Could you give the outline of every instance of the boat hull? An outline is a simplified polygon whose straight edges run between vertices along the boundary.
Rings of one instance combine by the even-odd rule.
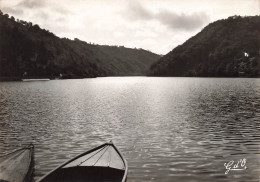
[[[0,181],[9,182],[27,182],[32,181],[33,176],[34,154],[34,148],[32,144],[31,146],[24,148],[20,149],[0,157]]]
[[[49,176],[44,180],[41,181],[56,182],[85,182],[89,181],[94,182],[104,182],[102,181],[111,182],[121,182],[124,175],[124,171],[122,170],[115,169],[111,168],[97,167],[74,167],[70,168],[60,169],[54,173]]]
[[[110,182],[125,182],[127,174],[128,168],[127,163],[113,143],[109,142],[88,151],[72,159],[58,167],[45,176],[38,181],[41,182],[59,182],[63,181],[64,182],[68,181],[73,182],[89,182],[87,181],[96,182],[101,182],[105,181]]]

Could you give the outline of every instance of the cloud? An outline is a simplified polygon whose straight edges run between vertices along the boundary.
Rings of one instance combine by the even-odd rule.
[[[19,6],[27,8],[37,8],[45,6],[45,1],[43,0],[23,0],[17,5]]]
[[[52,8],[52,10],[60,14],[64,15],[64,14],[68,15],[69,14],[73,14],[69,8],[65,8],[60,6],[57,7],[55,4]]]
[[[128,5],[128,13],[126,16],[132,20],[139,21],[150,21],[154,20],[172,29],[176,30],[180,30],[193,31],[197,29],[202,27],[204,24],[208,23],[210,19],[208,15],[206,13],[202,12],[197,12],[190,14],[183,13],[179,14],[172,12],[168,10],[162,9],[156,12],[153,12],[145,8],[143,5],[136,1],[131,1]]]
[[[15,9],[10,7],[3,7],[2,9],[4,13],[8,13],[16,15],[22,15],[24,13],[23,10],[19,9]]]
[[[61,22],[62,23],[66,22],[66,18],[62,17],[58,17],[60,18],[56,18],[55,21],[57,22]]]
[[[137,19],[135,18],[147,20],[149,19],[152,19],[154,15],[153,14],[153,13],[148,10],[139,3],[140,2],[134,1],[130,1],[128,5],[128,9],[127,16],[132,19]]]
[[[166,11],[162,11],[156,15],[156,18],[163,24],[173,29],[177,29],[191,31],[195,30],[202,27],[204,24],[208,23],[210,19],[208,15],[206,13],[200,12],[194,13],[189,15],[184,13],[180,14],[181,15],[172,12]]]
[[[46,19],[45,20],[49,19],[49,15],[46,13],[42,11],[38,12],[37,16],[42,19]]]

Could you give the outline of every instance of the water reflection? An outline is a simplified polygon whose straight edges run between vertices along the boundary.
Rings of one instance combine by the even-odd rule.
[[[44,82],[4,82],[0,83],[0,155],[26,143],[32,142],[36,144],[35,158],[36,162],[36,179],[66,160],[86,150],[111,139],[116,143],[129,163],[129,174],[128,181],[211,181],[234,181],[238,180],[245,181],[259,181],[260,177],[260,127],[259,122],[260,112],[260,81],[256,79],[213,79],[191,78],[155,78],[136,77],[132,78],[106,78],[75,80],[64,80]],[[244,171],[231,171],[226,176],[224,163],[233,160],[238,160],[246,157],[248,169]]]

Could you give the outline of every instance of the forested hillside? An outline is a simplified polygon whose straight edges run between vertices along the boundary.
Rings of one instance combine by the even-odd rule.
[[[152,76],[191,76],[214,77],[235,77],[239,76],[246,77],[255,77],[259,76],[260,66],[260,16],[254,16],[246,17],[234,16],[227,19],[217,21],[208,25],[199,33],[185,42],[185,43],[177,47],[152,65],[148,74]]]
[[[151,64],[158,60],[160,56],[145,50],[139,49],[133,49],[115,46],[104,46],[91,44],[78,40],[79,39],[72,40],[65,38],[60,38],[47,30],[41,28],[36,24],[16,19],[0,12],[0,77],[3,79],[19,79],[25,77],[31,78],[38,77],[42,77],[55,78],[59,77],[66,78],[79,78],[105,76],[122,76],[145,75]]]

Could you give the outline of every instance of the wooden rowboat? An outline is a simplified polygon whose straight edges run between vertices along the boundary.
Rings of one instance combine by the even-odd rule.
[[[127,163],[116,147],[111,141],[88,151],[72,159],[58,167],[40,179],[39,182],[69,182],[67,181],[74,182],[105,182],[103,181],[110,182],[125,182],[127,178],[127,172],[128,168]]]
[[[31,145],[30,146],[23,148],[19,149],[15,151],[0,157],[0,181],[3,182],[28,182],[32,180],[33,174],[33,163],[34,147],[35,146]]]

